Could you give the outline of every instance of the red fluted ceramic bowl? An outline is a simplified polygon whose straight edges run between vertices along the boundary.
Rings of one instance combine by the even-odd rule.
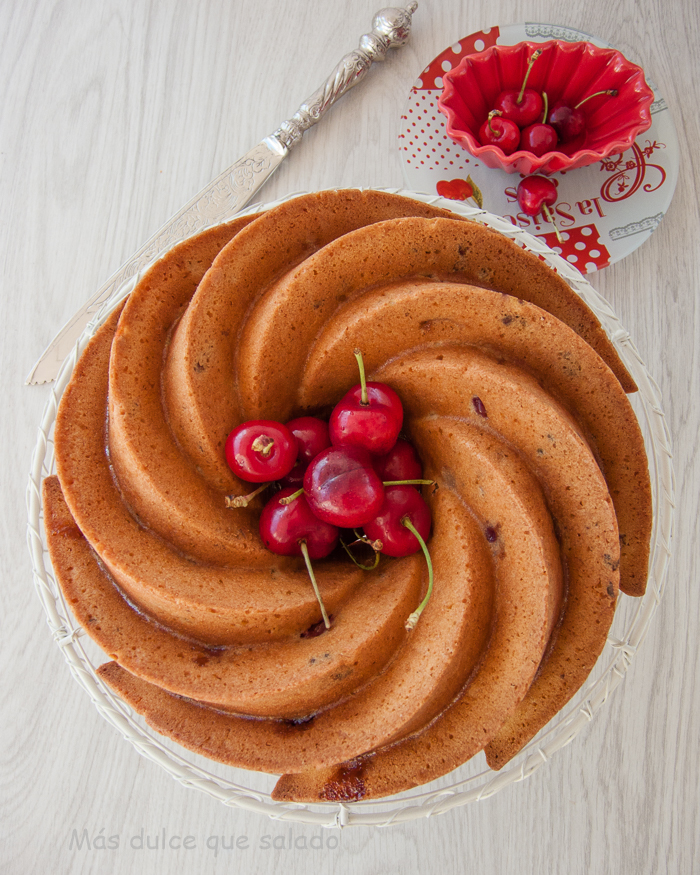
[[[443,75],[443,91],[437,103],[447,119],[447,132],[452,139],[489,167],[502,169],[510,173],[554,173],[588,165],[629,148],[638,135],[650,127],[653,92],[646,83],[642,69],[628,61],[617,50],[601,48],[586,42],[569,43],[554,40],[542,43],[523,42],[513,46],[493,46],[485,51],[464,57],[457,67]],[[586,133],[575,142],[561,145],[540,157],[521,149],[507,155],[496,145],[481,145],[477,134],[502,90],[520,88],[531,56],[537,48],[543,51],[533,66],[526,86],[547,94],[549,106],[562,99],[574,106],[588,96],[600,91],[617,90],[617,96],[593,96],[582,108],[586,116]]]

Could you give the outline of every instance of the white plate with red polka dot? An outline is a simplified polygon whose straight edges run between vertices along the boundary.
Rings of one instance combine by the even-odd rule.
[[[411,89],[402,117],[399,145],[406,188],[478,205],[539,237],[583,273],[591,273],[624,258],[639,247],[655,230],[669,207],[678,179],[679,151],[676,131],[665,101],[648,77],[647,82],[654,92],[651,127],[637,138],[631,149],[588,166],[552,175],[559,193],[552,212],[561,238],[543,213],[530,218],[519,209],[515,193],[522,175],[489,168],[449,138],[446,131],[446,120],[438,107],[443,73],[455,67],[464,56],[487,49],[493,45],[514,45],[523,41],[540,42],[555,39],[571,42],[587,41],[606,48],[611,44],[572,28],[546,24],[528,23],[492,28],[469,35],[444,50],[425,68]]]

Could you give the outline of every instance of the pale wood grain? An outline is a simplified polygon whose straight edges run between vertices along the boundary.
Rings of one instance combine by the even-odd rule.
[[[485,801],[434,819],[381,830],[344,830],[337,850],[261,849],[263,836],[288,840],[290,828],[245,811],[230,810],[178,784],[152,763],[144,760],[105,723],[73,680],[50,636],[32,586],[25,541],[24,489],[37,426],[49,389],[23,387],[24,376],[57,328],[134,250],[205,183],[288,117],[368,28],[379,0],[256,0],[203,0],[195,5],[168,0],[37,0],[21,3],[1,3],[0,190],[3,288],[0,303],[2,383],[7,395],[2,418],[2,534],[0,607],[2,622],[0,869],[7,873],[228,871],[305,873],[311,870],[373,873],[478,871],[484,875],[516,873],[689,873],[700,870],[699,770],[700,680],[697,620],[700,612],[697,560],[700,477],[698,453],[700,316],[699,310],[700,94],[697,60],[700,43],[700,17],[694,0],[587,0],[531,2],[424,0],[416,14],[413,40],[342,100],[292,154],[263,192],[268,200],[295,190],[354,185],[401,186],[397,143],[399,119],[408,89],[424,65],[453,40],[486,26],[528,20],[565,23],[613,41],[657,82],[673,113],[681,144],[681,177],[673,204],[658,230],[640,250],[591,279],[620,315],[661,388],[672,436],[679,490],[673,563],[667,593],[624,683],[588,729],[533,777]],[[147,834],[195,835],[197,847],[191,851],[134,850],[128,840],[143,828]],[[98,832],[121,837],[119,851],[71,850],[71,831]],[[248,836],[248,850],[214,852],[206,847],[207,836]],[[293,841],[320,831],[292,825]]]

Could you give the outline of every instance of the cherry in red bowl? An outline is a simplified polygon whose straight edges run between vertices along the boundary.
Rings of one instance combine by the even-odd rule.
[[[443,91],[437,103],[447,119],[447,133],[456,142],[489,167],[502,169],[510,173],[552,173],[585,166],[629,148],[638,135],[650,127],[653,92],[646,83],[642,69],[628,61],[617,50],[601,48],[586,42],[569,43],[553,40],[542,43],[525,42],[512,46],[493,46],[482,52],[466,56],[455,68],[443,75]],[[542,52],[533,65],[527,83],[528,88],[547,94],[549,107],[563,101],[574,107],[590,95],[603,91],[616,91],[616,95],[598,95],[581,106],[585,109],[585,129],[582,136],[540,156],[519,148],[507,155],[494,144],[481,145],[479,131],[503,91],[520,88],[532,56],[538,48]]]

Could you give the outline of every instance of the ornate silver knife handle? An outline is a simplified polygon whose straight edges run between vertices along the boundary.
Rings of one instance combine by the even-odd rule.
[[[381,10],[373,19],[371,32],[361,37],[358,49],[345,55],[320,88],[304,102],[293,116],[210,183],[160,228],[83,306],[66,324],[50,343],[29,374],[26,384],[44,383],[55,379],[62,363],[91,319],[116,290],[161,254],[183,239],[209,226],[231,217],[249,203],[287,155],[289,150],[300,141],[304,132],[319,121],[331,106],[345,93],[363,79],[374,61],[383,60],[390,48],[405,45],[410,35],[412,16],[418,4],[412,0],[405,9],[392,7]]]
[[[405,9],[389,8],[381,10],[372,20],[372,32],[362,36],[358,49],[345,55],[326,80],[301,106],[291,119],[284,122],[272,135],[289,150],[299,142],[304,132],[318,122],[332,105],[352,87],[362,80],[374,61],[383,61],[389,49],[405,45],[410,35],[412,15],[419,4],[412,0]]]

